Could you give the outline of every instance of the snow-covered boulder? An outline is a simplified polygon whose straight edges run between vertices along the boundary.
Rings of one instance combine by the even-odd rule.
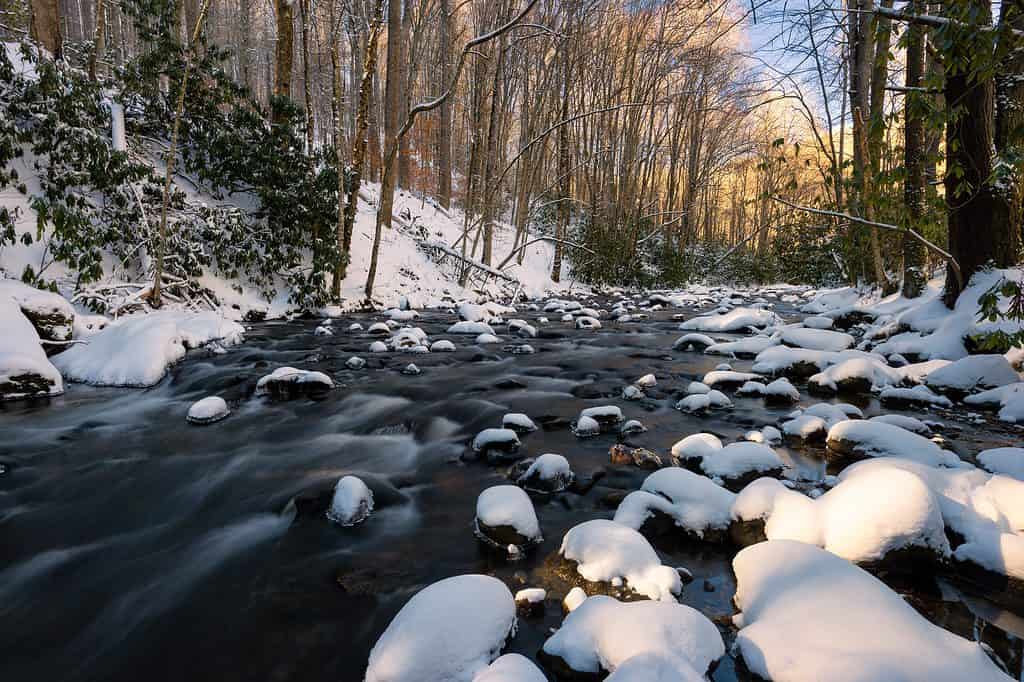
[[[240,343],[245,329],[239,324],[211,312],[192,313],[175,311],[160,311],[154,313],[126,318],[113,322],[100,332],[88,337],[88,344],[76,344],[53,358],[53,363],[68,380],[99,385],[145,387],[158,383],[166,373],[170,365],[182,359],[188,350],[215,341],[224,346]]]
[[[787,438],[792,438],[807,442],[825,442],[829,428],[827,423],[823,418],[813,415],[804,413],[781,423],[781,429]]]
[[[616,512],[614,521],[649,534],[658,535],[680,530],[688,535],[711,541],[722,541],[731,522],[730,513],[735,495],[706,477],[678,467],[668,467],[655,472],[646,478],[640,490],[632,492],[623,499]]]
[[[500,549],[513,545],[521,549],[540,542],[542,537],[538,520],[531,500],[523,489],[515,485],[499,485],[488,488],[481,492],[477,499],[475,524],[478,537]]]
[[[386,322],[376,322],[367,327],[367,333],[380,336],[391,335],[391,329]]]
[[[992,663],[978,643],[970,642],[928,622],[901,597],[868,572],[827,551],[800,542],[771,541],[745,548],[734,559],[733,566],[737,579],[735,602],[741,612],[733,620],[740,629],[735,643],[747,667],[761,678],[791,682],[864,682],[870,680],[916,680],[934,682],[1009,682],[1009,678]]]
[[[980,452],[977,456],[978,462],[988,471],[994,474],[1002,474],[1018,480],[1024,481],[1024,447],[999,447]]]
[[[917,418],[905,415],[895,414],[885,414],[872,417],[868,421],[887,423],[926,437],[931,435],[931,428],[926,424]]]
[[[485,669],[479,672],[472,678],[472,682],[546,682],[547,678],[544,674],[531,660],[520,654],[510,653],[501,656]]]
[[[502,427],[508,429],[515,431],[521,434],[529,433],[537,430],[537,426],[528,415],[521,413],[506,413],[502,419]]]
[[[998,416],[1000,420],[1013,423],[1024,423],[1024,382],[1018,382],[964,397],[964,402],[972,405],[993,406],[999,408]]]
[[[644,399],[647,395],[638,386],[630,384],[624,387],[622,393],[622,399],[630,401],[636,401]]]
[[[678,338],[673,344],[673,349],[685,351],[689,350],[702,352],[707,348],[715,344],[715,340],[710,337],[703,334],[695,333],[686,334]]]
[[[685,437],[674,444],[671,449],[671,454],[683,464],[692,463],[698,466],[704,458],[723,448],[721,440],[713,434],[707,433],[696,433]]]
[[[386,343],[382,341],[378,340],[371,343],[368,348],[368,352],[376,354],[381,353],[385,353],[388,351],[388,347]]]
[[[65,342],[71,340],[75,324],[75,313],[70,303],[60,294],[35,288],[14,279],[0,279],[0,299],[8,298],[12,300],[35,329],[41,341]]]
[[[499,461],[515,459],[520,445],[518,434],[514,430],[503,428],[489,428],[483,430],[476,435],[472,443],[472,448],[478,457],[483,457],[490,461]]]
[[[704,457],[700,464],[700,468],[707,476],[720,481],[729,489],[738,490],[754,479],[764,476],[775,477],[781,476],[785,464],[775,451],[766,445],[750,442],[737,442],[728,445]]]
[[[524,320],[519,319],[515,319],[508,322],[508,329],[509,333],[529,338],[535,338],[538,333],[537,329],[533,326],[529,324]]]
[[[595,330],[601,328],[601,323],[596,317],[588,316],[584,316],[575,318],[575,328],[583,330]]]
[[[802,324],[806,327],[812,329],[821,329],[823,330],[832,328],[834,323],[832,319],[826,316],[808,316],[803,319]]]
[[[766,384],[764,394],[765,402],[786,404],[799,401],[800,397],[800,393],[787,378],[783,377]]]
[[[345,365],[348,369],[353,370],[358,370],[363,369],[366,365],[366,360],[358,356],[351,356],[346,360]]]
[[[688,384],[685,392],[689,395],[700,394],[708,394],[712,389],[707,385],[698,381],[693,381]]]
[[[449,340],[444,339],[433,342],[428,349],[432,352],[454,352],[456,349],[455,345]]]
[[[488,576],[471,574],[452,577],[436,582],[417,593],[397,614],[371,651],[365,682],[421,682],[425,680],[444,680],[452,682],[470,682],[494,660],[515,628],[516,609],[512,594],[501,580]]]
[[[649,373],[643,376],[636,380],[635,385],[641,388],[654,388],[657,384],[657,380],[654,374]]]
[[[271,373],[260,378],[257,383],[255,391],[256,396],[269,395],[278,398],[288,399],[300,395],[321,393],[329,390],[334,387],[333,379],[321,372],[297,369],[292,367],[279,367]]]
[[[579,438],[583,438],[595,436],[601,434],[601,425],[595,418],[588,416],[580,416],[573,424],[571,428],[574,434]]]
[[[1019,382],[1021,378],[1003,355],[992,354],[990,355],[973,355],[955,361],[928,374],[924,382],[928,387],[939,392],[951,394],[955,396],[978,392]]]
[[[0,295],[0,391],[0,400],[54,396],[64,392],[62,376],[47,357],[40,343],[40,338],[36,330],[11,298]]]
[[[854,358],[836,364],[809,378],[808,383],[811,392],[829,394],[838,392],[851,393],[866,393],[874,388],[879,388],[897,385],[902,379],[901,373],[884,362],[873,358]]]
[[[494,332],[490,325],[482,322],[472,321],[460,321],[447,328],[447,334],[461,334],[474,335],[478,336],[482,334],[488,334],[493,336]]]
[[[762,381],[765,379],[758,374],[728,370],[714,370],[705,374],[700,382],[711,388],[718,387],[738,386],[749,381]]]
[[[766,384],[761,382],[751,381],[747,381],[736,390],[736,394],[740,396],[764,396],[766,393]]]
[[[685,321],[680,326],[680,330],[688,330],[713,333],[742,331],[750,327],[761,328],[774,324],[777,319],[775,314],[767,310],[741,307],[722,314],[718,314],[695,317]]]
[[[560,628],[544,643],[541,655],[546,664],[562,677],[578,678],[582,675],[596,680],[602,672],[612,672],[612,678],[622,672],[618,680],[643,680],[657,682],[662,679],[689,682],[702,679],[709,669],[726,651],[719,631],[710,620],[692,607],[672,602],[647,601],[621,602],[608,596],[598,595],[586,599],[566,617]],[[671,676],[653,677],[650,672],[664,666],[672,671]],[[642,677],[632,677],[629,669],[636,671],[638,666],[644,672]],[[649,659],[653,656],[662,660],[663,666],[657,666]]]
[[[705,354],[724,355],[739,358],[752,358],[769,347],[778,345],[778,340],[771,336],[759,335],[732,341],[716,343],[704,349]]]
[[[930,440],[894,425],[876,421],[864,420],[848,420],[839,423],[829,429],[827,443],[829,451],[843,457],[863,458],[870,457],[903,457],[930,466],[958,467],[964,464],[955,453],[943,449]]]
[[[586,581],[601,583],[621,584],[631,590],[655,600],[673,601],[682,588],[680,577],[675,569],[662,565],[657,553],[640,533],[632,528],[606,519],[595,519],[580,524],[570,529],[563,538],[559,553],[566,560],[576,562],[575,571]]]
[[[486,333],[480,333],[475,339],[475,343],[479,345],[485,345],[501,343],[501,339],[494,334]]]
[[[339,479],[335,487],[330,506],[325,515],[329,520],[342,526],[354,526],[366,520],[373,511],[374,501],[372,492],[362,479],[349,475]]]
[[[727,408],[732,406],[732,401],[724,394],[717,390],[710,390],[706,393],[699,393],[688,395],[675,404],[675,409],[685,412],[692,413],[700,413],[712,408]]]
[[[208,396],[197,401],[190,406],[186,418],[189,423],[201,425],[210,424],[226,418],[231,413],[225,400],[218,396]]]
[[[903,387],[889,387],[882,390],[878,396],[882,403],[889,406],[904,407],[908,406],[917,407],[939,407],[948,408],[952,407],[952,403],[947,397],[935,393],[925,385],[918,385],[911,388]]]
[[[845,350],[854,344],[854,339],[850,334],[823,329],[793,327],[783,330],[780,337],[781,343],[787,346],[814,350],[836,352]]]
[[[545,493],[554,493],[563,491],[571,485],[574,479],[574,475],[567,459],[561,455],[546,452],[535,459],[526,459],[516,463],[510,475],[517,484],[528,490]]]
[[[624,421],[624,417],[620,408],[614,405],[603,405],[583,409],[580,413],[579,419],[588,418],[595,420],[601,426],[602,430],[610,430]]]

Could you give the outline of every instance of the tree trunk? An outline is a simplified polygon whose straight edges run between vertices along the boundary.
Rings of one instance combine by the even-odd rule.
[[[106,50],[105,46],[106,42],[106,28],[105,5],[104,0],[95,0],[95,28],[93,44],[88,60],[87,69],[90,80],[96,81],[97,79],[100,64],[105,55]]]
[[[411,68],[409,37],[411,32],[411,23],[412,13],[411,0],[404,0],[401,25],[399,49],[400,53],[400,63],[402,67],[401,81],[399,85],[398,110],[397,116],[399,121],[404,121],[408,113],[413,83],[413,75]],[[411,160],[410,135],[403,135],[399,141],[396,182],[397,187],[409,189],[411,185]]]
[[[277,34],[275,53],[275,68],[273,92],[274,96],[287,98],[291,97],[291,80],[293,59],[294,33],[292,4],[287,0],[275,0],[274,4]]]
[[[311,0],[300,0],[300,4],[302,35],[302,55],[304,102],[306,129],[306,155],[312,155],[314,147],[315,126],[312,100],[310,60],[310,42],[312,17]]]
[[[367,133],[369,118],[369,108],[372,91],[373,75],[376,68],[378,40],[383,27],[382,10],[383,0],[377,0],[364,53],[363,71],[359,89],[359,96],[355,129],[353,133],[353,145],[347,189],[345,185],[344,173],[339,172],[339,202],[345,197],[344,205],[339,212],[338,236],[340,257],[336,268],[332,286],[332,298],[339,303],[341,299],[341,282],[345,279],[351,250],[351,243],[362,173],[367,149]]]
[[[563,249],[562,241],[566,239],[570,215],[571,183],[569,137],[567,124],[558,127],[558,165],[559,201],[556,229],[556,237],[551,278],[555,282],[560,282],[562,271]],[[568,39],[563,39],[562,58],[563,77],[560,121],[564,121],[569,117],[570,73]]]
[[[995,143],[997,156],[1012,167],[1012,159],[1024,158],[1024,55],[1020,39],[1013,41],[1011,34],[1007,32],[1000,35],[1010,43],[1005,50],[1007,56],[1003,65],[997,70],[996,83]],[[1017,173],[1004,183],[1008,194],[1011,248],[1014,255],[1020,250],[1024,227],[1024,179]],[[1002,0],[1000,16],[1000,24],[1020,31],[1024,29],[1024,0]]]
[[[451,97],[440,105],[439,117],[437,162],[438,168],[438,202],[446,209],[450,209],[452,188],[452,161],[451,157],[452,113]],[[441,7],[440,26],[440,43],[442,83],[451,82],[451,0],[440,0]]]
[[[922,85],[925,66],[925,27],[911,23],[907,28],[906,49],[906,82],[907,92],[904,99],[904,158],[906,175],[904,189],[904,196],[906,229],[921,230],[921,221],[925,208],[925,170],[924,166],[925,144],[924,119],[926,113],[919,93],[914,91]],[[902,294],[908,298],[915,298],[922,294],[927,278],[924,271],[925,259],[924,245],[905,232],[902,236],[902,251],[903,269]],[[920,13],[921,0],[915,0],[910,7],[910,13]]]
[[[63,39],[61,29],[61,20],[59,0],[31,0],[30,6],[31,12],[30,32],[32,38],[50,53],[54,59],[62,58]]]
[[[402,7],[401,0],[388,0],[387,39],[387,58],[384,111],[385,123],[383,150],[389,149],[395,141],[400,122],[402,95],[402,84],[404,69],[402,62]],[[382,168],[382,179],[379,211],[383,227],[390,228],[395,186],[395,176],[394,169]]]

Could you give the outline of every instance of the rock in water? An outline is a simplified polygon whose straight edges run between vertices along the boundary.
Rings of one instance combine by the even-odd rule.
[[[333,522],[346,527],[356,525],[366,520],[373,510],[373,496],[371,491],[361,479],[355,476],[344,476],[337,482],[329,510],[326,513],[327,518]]]
[[[257,382],[256,391],[256,396],[269,395],[279,398],[289,399],[302,395],[308,395],[326,392],[334,387],[333,380],[322,372],[302,370],[290,367],[280,367],[270,374],[263,377]]]
[[[209,396],[192,404],[189,409],[187,415],[187,421],[194,424],[210,424],[221,420],[229,416],[230,411],[225,400],[218,396]]]
[[[501,580],[488,576],[471,574],[452,577],[436,582],[417,593],[397,614],[371,651],[365,682],[418,682],[433,681],[470,682],[494,660],[515,628],[516,608],[512,594]]]
[[[516,485],[500,485],[485,489],[478,497],[476,508],[476,529],[479,537],[493,546],[502,547],[514,546],[521,550],[542,541],[541,531],[532,502],[527,494]]]
[[[356,356],[351,356],[345,363],[348,368],[352,370],[357,370],[361,369],[366,366],[366,362],[363,358]]]
[[[503,416],[502,423],[502,428],[510,429],[520,434],[530,433],[537,430],[537,426],[526,414],[518,413],[508,413]]]
[[[500,428],[488,428],[478,433],[472,443],[472,448],[478,457],[482,457],[492,462],[510,460],[515,459],[520,445],[520,441],[516,432],[510,429]]]
[[[528,490],[546,493],[554,493],[563,491],[573,483],[574,475],[566,458],[558,454],[546,453],[534,459],[523,460],[515,465],[510,475],[517,484]]]

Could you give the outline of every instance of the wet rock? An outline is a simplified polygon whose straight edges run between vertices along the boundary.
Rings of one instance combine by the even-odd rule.
[[[352,356],[345,363],[346,367],[352,370],[358,370],[364,368],[367,362],[362,358],[357,356]]]
[[[597,420],[587,416],[581,416],[572,426],[573,433],[580,438],[591,437],[601,434],[601,427]]]
[[[638,420],[633,419],[627,421],[620,426],[619,433],[622,435],[627,435],[641,433],[647,430],[645,426]]]
[[[401,372],[405,375],[415,376],[421,374],[421,371],[416,364],[410,363],[403,368]]]
[[[477,499],[475,524],[477,536],[494,547],[502,548],[515,547],[521,551],[542,541],[541,531],[532,502],[527,494],[519,487],[512,485],[500,485],[485,489]]]
[[[526,588],[518,591],[514,597],[518,614],[527,617],[534,617],[542,614],[544,610],[547,593],[543,588]]]
[[[366,520],[373,511],[374,503],[373,494],[367,485],[359,478],[355,476],[344,476],[336,483],[330,507],[326,513],[326,517],[332,522],[345,527],[357,525]]]
[[[662,468],[665,465],[658,454],[643,448],[631,448],[623,444],[616,444],[609,449],[610,460],[613,465],[618,465],[635,466],[640,468],[653,470]]]
[[[734,519],[729,526],[729,536],[733,543],[740,547],[745,547],[768,540],[765,533],[765,520],[760,518],[746,520],[742,519]]]

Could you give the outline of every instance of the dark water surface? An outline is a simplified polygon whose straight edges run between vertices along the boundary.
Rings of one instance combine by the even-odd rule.
[[[663,453],[685,434],[708,430],[734,441],[748,429],[775,422],[790,409],[766,408],[760,398],[734,397],[735,408],[700,419],[672,410],[676,394],[725,359],[669,350],[678,333],[671,311],[659,311],[648,321],[583,332],[556,320],[539,328],[553,338],[528,339],[538,353],[512,356],[499,345],[475,346],[472,337],[445,336],[452,315],[428,312],[418,323],[432,338],[453,338],[457,353],[368,355],[369,334],[345,331],[352,320],[368,325],[374,316],[354,315],[334,321],[335,337],[314,336],[315,321],[255,324],[244,343],[222,355],[194,351],[157,386],[145,391],[70,385],[66,395],[49,403],[0,405],[0,679],[4,682],[66,680],[132,681],[190,680],[360,680],[371,648],[396,612],[417,590],[441,578],[468,572],[493,573],[515,589],[550,584],[543,565],[572,525],[615,512],[604,500],[613,492],[638,488],[647,472],[609,468],[607,449],[618,440],[612,434],[580,441],[567,426],[584,407],[613,402],[650,429],[627,442]],[[506,482],[505,469],[458,461],[469,439],[482,428],[498,426],[505,412],[524,412],[547,426],[523,438],[523,456],[563,453],[581,480],[607,468],[607,475],[585,495],[567,493],[534,501],[546,540],[534,553],[515,563],[494,555],[476,542],[472,530],[476,497],[485,487]],[[976,597],[963,597],[952,586],[915,586],[908,598],[930,618],[967,637],[984,639],[1019,679],[1022,619]],[[730,549],[708,545],[659,546],[666,564],[688,567],[696,577],[680,598],[717,622],[729,643],[734,586]],[[374,490],[378,508],[366,523],[350,530],[331,525],[310,500],[330,490],[339,475],[363,475]],[[338,386],[325,397],[281,402],[252,396],[257,379],[283,364],[327,372]],[[557,603],[564,594],[552,590],[544,615],[522,619],[510,649],[533,657],[561,616]],[[226,398],[234,411],[226,421],[200,428],[186,424],[190,403],[213,393]],[[621,388],[651,371],[659,381],[643,403],[621,401]],[[780,448],[803,478],[820,478],[826,469],[820,460]],[[713,675],[715,680],[747,679],[727,655]],[[366,368],[351,372],[343,364],[354,353],[368,359]],[[419,377],[399,373],[411,361],[424,371]],[[873,401],[863,406],[870,415],[882,411]],[[746,369],[751,361],[732,361],[735,369]]]

